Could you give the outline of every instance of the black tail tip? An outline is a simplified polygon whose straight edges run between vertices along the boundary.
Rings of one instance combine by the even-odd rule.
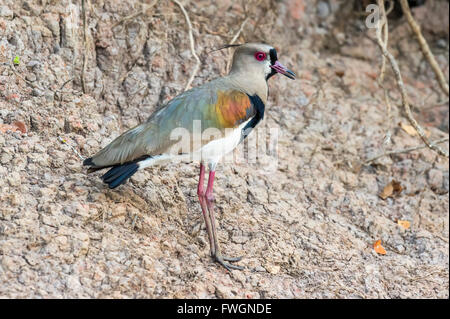
[[[84,166],[95,166],[95,165],[92,160],[92,158],[88,158],[84,160],[83,163]]]
[[[112,168],[106,173],[102,176],[102,180],[108,185],[111,190],[126,182],[131,176],[137,172],[139,167],[137,163],[132,162],[116,166]]]

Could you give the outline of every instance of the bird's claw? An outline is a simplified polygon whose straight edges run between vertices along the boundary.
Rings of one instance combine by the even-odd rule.
[[[239,261],[243,258],[241,257],[228,257],[219,255],[215,255],[217,256],[214,256],[215,261],[217,262],[229,271],[231,272],[231,269],[239,270],[243,270],[244,268],[244,267],[231,264],[230,264],[224,261],[235,262]]]
[[[233,257],[221,256],[224,261],[233,262],[237,262],[241,260],[242,260],[242,256],[238,257]]]

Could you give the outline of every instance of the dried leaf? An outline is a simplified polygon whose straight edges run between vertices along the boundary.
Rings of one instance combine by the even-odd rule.
[[[336,70],[335,73],[338,77],[342,78],[345,74],[345,70],[341,69],[340,70]]]
[[[403,123],[399,123],[400,127],[408,134],[411,136],[417,136],[418,134],[416,130],[413,126]]]
[[[27,132],[27,128],[25,124],[23,122],[19,121],[16,121],[12,124],[17,127],[17,129],[21,131],[22,134],[26,134]]]
[[[410,222],[405,220],[399,220],[397,221],[398,225],[399,225],[405,229],[409,229],[410,227]]]
[[[17,121],[12,124],[13,125],[5,124],[0,124],[0,132],[3,133],[7,133],[5,132],[10,131],[14,132],[19,131],[23,134],[27,133],[27,129],[24,123],[19,121]]]
[[[408,134],[411,136],[418,136],[418,133],[416,129],[411,125],[403,123],[399,123],[400,127]],[[429,131],[425,130],[424,130],[425,135],[428,137],[432,134]]]
[[[383,190],[379,195],[383,200],[387,199],[388,197],[392,196],[393,192],[393,188],[392,183],[389,183],[389,184],[385,186]]]
[[[393,179],[390,183],[385,186],[383,190],[379,195],[384,200],[388,198],[388,197],[392,197],[401,193],[403,189],[403,188],[400,183],[394,180]]]
[[[386,250],[385,249],[381,244],[381,240],[377,240],[374,244],[373,246],[376,253],[377,252],[379,254],[384,255],[386,254]]]
[[[397,180],[392,180],[391,183],[393,185],[394,193],[396,194],[400,194],[398,193],[402,192],[403,188],[400,183],[401,182],[395,181]]]

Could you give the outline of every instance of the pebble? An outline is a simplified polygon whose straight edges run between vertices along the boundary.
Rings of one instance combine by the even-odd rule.
[[[431,188],[437,190],[442,189],[443,183],[443,172],[437,169],[430,169],[428,173],[428,183]]]
[[[319,2],[317,5],[317,15],[321,18],[325,18],[329,16],[331,11],[328,2],[324,1],[319,1]]]
[[[32,82],[36,81],[36,75],[33,73],[31,73],[27,75],[26,78],[28,81]]]
[[[6,6],[0,6],[0,17],[6,18],[8,19],[12,19],[15,13]]]
[[[33,88],[31,92],[31,95],[34,96],[39,97],[44,95],[44,92],[41,90],[37,88]]]
[[[103,7],[93,0],[89,9],[86,82],[89,93],[83,94],[79,79],[84,55],[82,16],[76,1],[33,1],[34,0],[0,1],[0,49],[6,58],[20,55],[20,64],[15,68],[28,84],[15,76],[9,68],[0,68],[0,96],[20,95],[19,102],[0,100],[0,124],[21,120],[34,135],[0,133],[0,297],[17,298],[287,298],[291,296],[309,298],[398,297],[398,298],[448,298],[445,278],[449,244],[436,236],[446,237],[448,199],[429,187],[448,190],[448,160],[440,159],[440,165],[433,165],[437,154],[424,158],[425,149],[401,156],[384,157],[372,165],[362,165],[361,172],[352,172],[347,163],[356,161],[362,164],[369,149],[379,155],[386,128],[385,109],[381,92],[372,92],[371,86],[378,90],[374,63],[322,50],[323,36],[329,35],[335,0],[318,0],[312,8],[305,0],[274,1],[278,15],[272,33],[279,35],[275,44],[279,51],[280,60],[300,75],[304,69],[311,73],[292,82],[281,75],[270,80],[270,96],[261,128],[279,126],[277,166],[285,171],[262,172],[267,167],[252,163],[219,165],[215,187],[218,237],[223,250],[233,256],[246,255],[236,264],[247,268],[243,271],[232,270],[231,274],[209,257],[209,243],[196,191],[198,164],[174,165],[140,171],[132,181],[111,190],[99,178],[105,171],[88,174],[70,147],[59,142],[57,136],[64,137],[83,156],[91,156],[132,125],[144,122],[156,107],[182,92],[194,65],[186,37],[187,29],[180,11],[176,15],[181,23],[168,26],[166,20],[155,17],[149,24],[142,16],[111,30],[111,23],[133,12],[124,12],[123,1],[109,0]],[[223,73],[232,49],[207,55],[217,39],[194,24],[197,50],[205,61],[192,85],[201,84]],[[374,61],[379,57],[379,49],[371,41],[350,42],[354,33],[336,33],[343,52],[352,53],[348,48],[359,48],[352,52]],[[407,185],[422,183],[418,195],[408,189],[397,197],[382,202],[376,177],[389,181],[392,177]],[[376,238],[393,244],[387,256],[371,255]],[[419,143],[418,140],[398,138],[386,149],[402,149]],[[203,3],[185,8],[193,14],[209,17],[218,6],[203,12]],[[416,221],[409,231],[401,231],[395,222],[399,218]],[[51,93],[74,76],[55,102]],[[223,26],[239,18],[233,17],[236,5],[223,17]],[[424,100],[430,88],[414,91],[414,100]],[[411,269],[429,277],[411,283]],[[380,270],[365,275],[364,265],[372,264]],[[416,249],[421,236],[407,236],[422,229],[423,248]],[[410,58],[422,58],[421,51],[405,50]],[[284,18],[292,12],[303,12],[301,19]],[[403,69],[407,81],[413,75],[408,68]],[[138,0],[129,0],[129,7],[138,8]],[[209,27],[212,31],[222,31],[215,22]],[[338,84],[335,72],[346,74]],[[68,132],[64,131],[64,119],[67,119]],[[126,37],[130,29],[136,38]],[[417,80],[426,83],[424,73]],[[367,287],[363,279],[371,274]],[[38,92],[29,83],[38,83]],[[127,97],[123,83],[129,85]],[[27,1],[28,12],[21,5]],[[446,54],[436,54],[441,61]],[[396,93],[391,98],[395,100],[401,97]]]

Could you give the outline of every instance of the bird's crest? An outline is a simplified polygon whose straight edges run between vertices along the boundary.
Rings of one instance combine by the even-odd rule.
[[[224,45],[218,48],[214,49],[207,53],[209,54],[213,52],[214,52],[225,49],[232,47],[238,47],[242,45],[243,44],[228,44]]]

